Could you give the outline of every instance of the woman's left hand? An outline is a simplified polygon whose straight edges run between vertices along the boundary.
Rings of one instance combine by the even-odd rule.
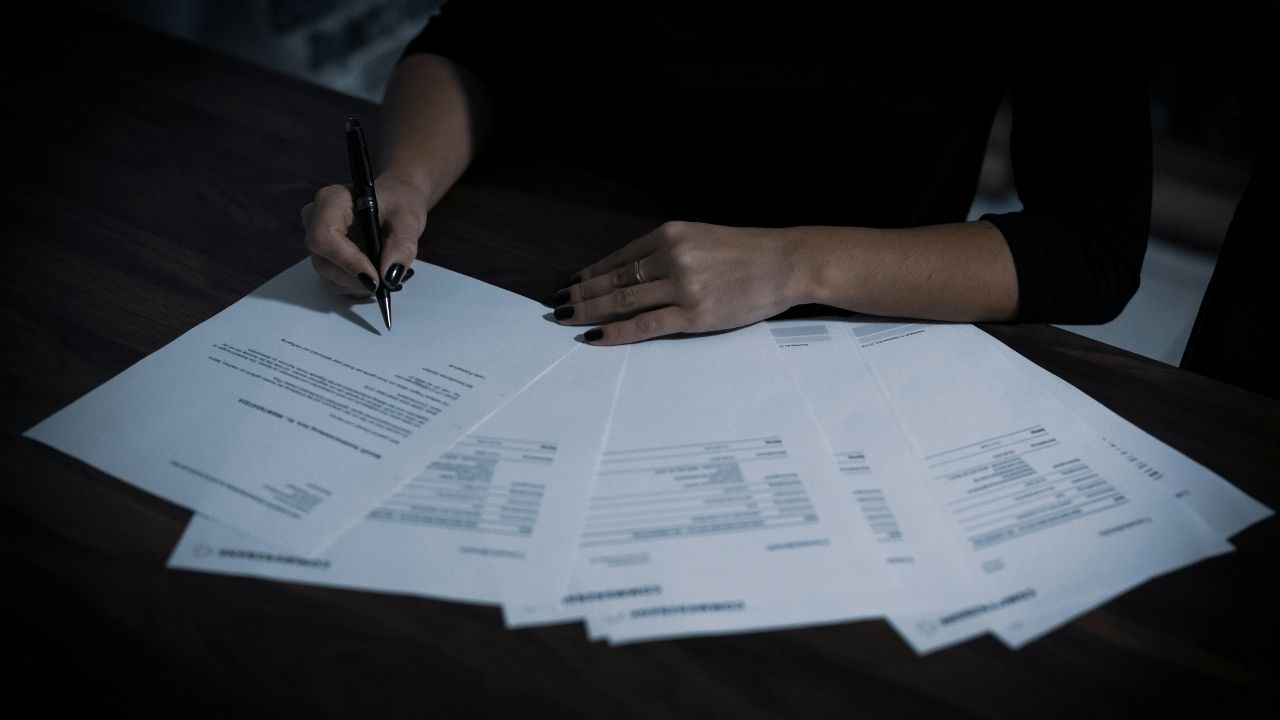
[[[625,344],[676,333],[708,332],[744,326],[782,312],[800,301],[803,283],[795,264],[795,246],[774,229],[738,228],[687,222],[669,222],[582,270],[573,283],[552,297],[556,320],[567,325],[600,325],[583,336],[590,343],[600,345]]]

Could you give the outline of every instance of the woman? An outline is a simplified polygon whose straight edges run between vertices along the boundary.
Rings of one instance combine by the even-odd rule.
[[[904,5],[871,9],[824,3],[658,2],[548,7],[454,0],[409,46],[392,76],[385,99],[379,201],[389,233],[379,269],[345,235],[351,223],[351,197],[341,185],[324,188],[304,211],[306,241],[318,272],[340,293],[368,294],[378,275],[397,288],[414,257],[428,212],[468,167],[489,131],[509,148],[552,155],[665,195],[680,216],[579,271],[552,300],[558,322],[594,327],[584,337],[595,345],[627,343],[674,333],[710,331],[750,324],[798,304],[818,303],[865,313],[955,321],[1105,322],[1116,316],[1137,288],[1150,214],[1151,139],[1139,34],[1099,9],[1073,5],[1071,18],[1032,19],[997,8]],[[994,112],[1006,94],[1013,96],[1013,167],[1024,210],[965,223]]]

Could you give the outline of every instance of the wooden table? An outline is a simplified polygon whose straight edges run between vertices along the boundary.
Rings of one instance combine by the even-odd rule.
[[[1151,715],[1215,710],[1278,697],[1276,604],[1270,591],[1279,522],[1264,522],[1237,537],[1238,551],[1151,582],[1017,653],[988,637],[920,659],[882,622],[610,648],[586,642],[578,625],[509,632],[493,608],[167,570],[164,564],[190,513],[20,436],[21,432],[241,297],[303,256],[298,212],[320,185],[346,178],[341,121],[357,113],[376,138],[376,106],[109,20],[66,12],[57,33],[9,71],[25,139],[11,144],[3,292],[3,547],[10,697],[38,697],[44,709],[117,707],[157,712],[318,715],[640,717],[669,716],[910,716]],[[472,173],[430,217],[423,258],[534,297],[545,297],[571,271],[658,222],[610,188],[566,174],[493,170]],[[1280,505],[1280,403],[1045,326],[987,326],[986,331],[1275,508]]]

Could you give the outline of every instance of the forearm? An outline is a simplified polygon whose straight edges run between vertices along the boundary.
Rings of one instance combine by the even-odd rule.
[[[392,76],[383,100],[383,120],[379,159],[379,177],[389,177],[412,187],[420,193],[428,209],[434,206],[464,172],[481,145],[489,123],[488,101],[479,85],[465,70],[443,57],[427,54],[414,54],[401,61]]]
[[[835,227],[798,227],[779,230],[792,248],[790,274],[794,304],[817,303],[869,314],[964,322],[1012,320],[1018,310],[1018,280],[1009,248],[999,230],[989,222],[975,222],[902,229],[878,229]]]

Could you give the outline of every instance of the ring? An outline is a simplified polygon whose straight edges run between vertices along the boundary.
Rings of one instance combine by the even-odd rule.
[[[636,284],[641,284],[645,282],[641,269],[640,270],[639,259],[633,262],[634,268],[634,273],[636,280]]]

